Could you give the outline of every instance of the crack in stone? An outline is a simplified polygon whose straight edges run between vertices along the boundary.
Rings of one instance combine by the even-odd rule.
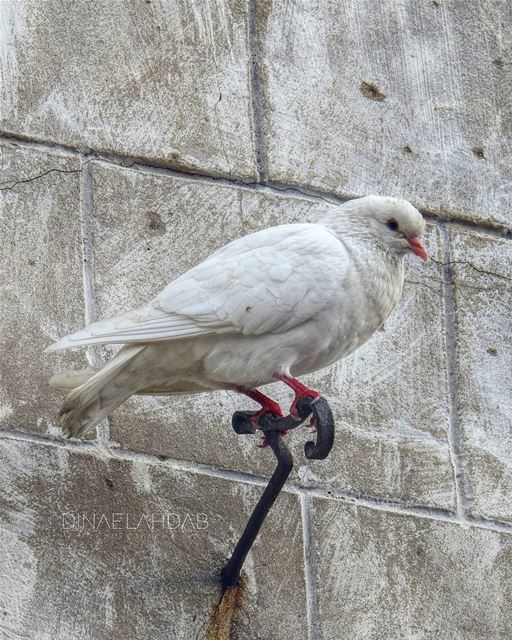
[[[28,179],[24,180],[14,181],[12,185],[7,187],[7,186],[0,185],[0,191],[14,190],[16,186],[32,182],[52,173],[64,173],[66,174],[81,173],[82,169],[70,170],[66,170],[53,168],[43,173]]]
[[[16,186],[29,183],[35,181],[53,173],[60,173],[69,174],[82,173],[83,169],[83,166],[94,160],[96,158],[91,158],[83,163],[81,168],[77,169],[69,170],[54,168],[48,170],[42,173],[27,179],[23,180],[15,181],[8,181],[13,183],[9,186],[3,186],[9,183],[4,183],[4,185],[0,185],[0,191],[14,190]]]
[[[430,290],[438,295],[442,297],[442,293],[440,289],[438,287],[437,289],[429,285],[428,285],[424,282],[407,279],[404,279],[404,283],[408,284],[412,284],[422,286]]]
[[[86,151],[67,145],[51,143],[0,130],[0,142],[6,143],[40,151],[56,151],[62,155],[68,154],[76,156],[95,155],[89,161],[105,162],[123,168],[134,168],[140,171],[160,171],[164,175],[169,175],[189,179],[257,190],[267,190],[271,193],[279,194],[285,197],[297,197],[302,196],[315,201],[322,200],[333,206],[340,205],[353,198],[359,198],[362,194],[352,193],[342,195],[312,187],[305,188],[295,183],[282,183],[269,180],[265,177],[257,182],[215,173],[204,173],[188,170],[181,165],[164,161],[160,163],[152,162],[142,157],[125,156],[114,153],[94,151],[90,149]],[[500,224],[487,224],[468,219],[453,217],[446,219],[440,219],[439,214],[434,210],[418,207],[421,212],[427,220],[433,223],[445,222],[452,227],[463,226],[489,236],[512,241],[512,229]],[[431,258],[435,262],[442,263]]]
[[[467,265],[477,272],[488,275],[494,276],[511,282],[512,278],[504,275],[476,267],[473,263],[467,260],[452,260],[444,262],[431,258],[432,261],[439,265],[444,267],[455,264],[463,264]]]
[[[454,264],[458,263],[462,264],[466,264],[476,271],[480,273],[497,277],[505,280],[510,281],[512,280],[510,277],[490,271],[476,267],[474,264],[469,261],[454,261]]]
[[[483,287],[474,285],[470,285],[464,282],[456,284],[461,289],[468,289],[481,292],[495,292],[500,290],[502,291],[506,291],[506,287],[504,284],[500,287],[497,286],[493,287]]]

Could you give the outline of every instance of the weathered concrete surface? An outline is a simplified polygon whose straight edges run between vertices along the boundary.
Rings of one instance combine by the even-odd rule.
[[[302,428],[288,436],[298,463],[294,479],[306,483],[426,505],[453,507],[453,474],[446,437],[448,417],[443,329],[443,279],[435,262],[426,265],[409,261],[405,296],[386,328],[363,351],[342,363],[308,378],[326,395],[334,410],[339,431],[333,455],[325,462],[306,462],[302,447],[310,435]],[[107,317],[147,302],[172,279],[233,238],[256,229],[284,222],[313,220],[325,205],[304,199],[284,197],[234,187],[124,169],[95,163],[92,167],[96,285],[99,317]],[[272,453],[256,449],[256,438],[234,435],[229,420],[235,410],[252,408],[253,402],[228,391],[214,394],[130,399],[111,415],[111,437],[125,448],[268,475],[275,468]],[[288,408],[292,398],[283,384],[268,386],[268,392]],[[441,260],[441,250],[435,229],[430,230],[427,243],[434,258]]]
[[[477,234],[452,231],[451,236],[453,269],[455,284],[454,294],[457,332],[459,410],[463,458],[469,478],[468,503],[473,514],[490,518],[512,521],[512,356],[512,320],[510,306],[512,287],[512,244],[508,241]]]
[[[477,227],[512,224],[512,159],[509,142],[512,131],[512,5],[504,0],[461,2],[455,0],[326,2],[101,0],[78,2],[21,0],[0,3],[0,131],[30,140],[22,144],[0,142],[0,496],[0,639],[27,638],[38,640],[203,639],[220,595],[216,575],[235,543],[264,487],[237,481],[241,477],[197,464],[268,475],[275,468],[272,451],[257,449],[258,437],[236,436],[228,423],[234,410],[256,408],[250,400],[229,392],[171,398],[133,398],[113,413],[100,444],[50,443],[62,397],[46,386],[53,372],[85,365],[85,350],[42,354],[49,342],[84,325],[81,242],[93,242],[94,260],[85,265],[88,312],[104,318],[146,302],[168,282],[235,237],[282,222],[314,220],[326,203],[289,191],[239,186],[260,176],[274,184],[348,195],[396,194],[447,219],[450,243],[430,224],[425,243],[434,260],[426,265],[408,258],[403,298],[383,330],[353,357],[304,379],[328,398],[338,423],[335,446],[327,461],[305,461],[302,445],[311,436],[301,428],[287,437],[297,463],[291,481],[303,485],[301,515],[298,495],[282,494],[246,564],[247,577],[233,637],[246,640],[301,638],[311,640],[494,640],[512,637],[511,598],[512,534],[511,243]],[[105,156],[80,172],[80,157],[58,144]],[[287,409],[292,398],[283,384],[267,389]],[[174,167],[199,175],[187,177],[146,165]],[[468,513],[463,526],[447,521]],[[20,434],[17,429],[38,431],[37,437]],[[115,349],[100,348],[106,359]]]
[[[82,284],[82,259],[79,192],[80,168],[78,159],[36,152],[12,145],[0,145],[0,236],[2,243],[0,258],[0,428],[18,428],[49,432],[55,424],[61,397],[48,388],[48,373],[53,367],[61,369],[75,368],[84,359],[73,353],[43,354],[44,349],[58,337],[84,322]]]
[[[327,639],[378,640],[428,639],[481,640],[507,638],[512,635],[512,623],[510,619],[512,566],[512,541],[509,535],[437,521],[400,515],[318,499],[315,503],[314,529],[319,613],[320,637]]]
[[[112,0],[74,3],[72,9],[65,0],[23,0],[15,3],[2,2],[2,34],[0,41],[3,78],[0,107],[0,127],[5,131],[82,148],[125,154],[177,165],[187,169],[251,179],[256,175],[251,123],[250,82],[246,3],[235,0],[196,3]]]
[[[2,489],[0,500],[0,611],[0,638],[28,637],[39,640],[91,640],[133,638],[140,640],[205,638],[208,620],[221,596],[216,576],[231,551],[262,488],[177,471],[164,466],[102,458],[86,453],[15,441],[0,441],[0,474]],[[246,564],[247,579],[234,637],[246,639],[284,637],[307,638],[300,507],[295,496],[283,495],[266,523],[262,540],[256,542]]]
[[[257,2],[258,22],[266,151],[270,180],[313,187],[342,194],[364,195],[374,193],[406,197],[426,208],[473,219],[510,223],[512,168],[509,140],[512,133],[512,79],[510,65],[512,5],[505,0],[476,2],[387,0],[383,2]]]

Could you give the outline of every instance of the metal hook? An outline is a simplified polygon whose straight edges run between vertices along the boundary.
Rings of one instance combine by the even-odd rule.
[[[220,573],[224,591],[238,582],[243,563],[258,534],[267,515],[283,487],[293,468],[293,458],[282,438],[282,432],[299,427],[312,413],[317,429],[317,442],[309,441],[305,444],[305,456],[309,459],[325,459],[331,450],[334,442],[335,425],[331,410],[326,400],[322,398],[303,397],[297,404],[297,416],[276,417],[267,412],[260,416],[257,428],[250,420],[256,412],[236,412],[232,418],[232,426],[237,434],[254,434],[258,428],[264,432],[268,443],[276,456],[278,464],[254,510],[228,562]]]
[[[324,397],[320,397],[310,403],[317,428],[317,434],[316,443],[312,441],[306,442],[304,449],[306,458],[311,459],[325,459],[329,454],[334,443],[335,427],[334,419],[329,405]]]
[[[270,509],[274,503],[292,470],[293,466],[293,458],[291,454],[278,431],[268,431],[267,439],[277,459],[278,463],[272,476],[248,521],[243,533],[238,542],[229,561],[221,572],[221,579],[224,590],[237,584],[243,563],[258,534],[265,519]]]

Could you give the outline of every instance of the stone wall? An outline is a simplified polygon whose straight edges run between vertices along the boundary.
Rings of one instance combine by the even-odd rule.
[[[329,399],[337,421],[336,447],[325,462],[303,459],[304,432],[287,438],[298,464],[247,561],[244,589],[233,622],[232,637],[244,639],[498,639],[512,637],[512,322],[511,318],[512,114],[512,5],[506,0],[353,0],[341,1],[201,0],[1,0],[0,275],[0,639],[203,639],[220,597],[218,571],[233,547],[274,465],[271,451],[258,449],[256,438],[236,436],[229,426],[233,410],[252,408],[234,393],[129,399],[88,441],[63,441],[55,423],[61,397],[46,386],[52,372],[85,365],[85,351],[42,353],[53,340],[92,321],[145,303],[170,280],[231,239],[256,229],[288,221],[310,221],[324,203],[372,193],[405,196],[425,213],[430,264],[408,262],[404,298],[383,330],[353,356],[307,379]],[[89,362],[104,361],[108,348],[88,350]],[[271,392],[284,403],[290,397],[277,385]]]

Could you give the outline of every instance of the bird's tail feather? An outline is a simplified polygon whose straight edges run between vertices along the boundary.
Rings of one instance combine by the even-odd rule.
[[[86,375],[84,371],[76,373],[86,377],[86,381],[75,388],[66,396],[59,415],[59,423],[66,437],[79,437],[89,432],[104,418],[126,399],[138,390],[137,380],[126,372],[127,367],[136,355],[145,349],[144,345],[124,347],[105,367],[91,375]]]
[[[49,382],[50,387],[58,390],[65,391],[74,389],[82,385],[95,375],[101,369],[88,366],[89,367],[79,370],[73,370],[61,372],[52,376]]]

